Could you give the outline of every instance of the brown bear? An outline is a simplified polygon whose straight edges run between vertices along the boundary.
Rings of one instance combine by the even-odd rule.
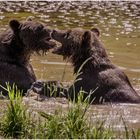
[[[53,51],[53,53],[57,54],[62,55],[64,59],[69,59],[73,65],[74,67],[74,72],[77,76],[74,83],[69,89],[68,96],[72,99],[77,98],[78,93],[82,88],[83,92],[84,98],[85,99],[90,96],[90,102],[96,103],[109,102],[116,103],[114,102],[123,103],[140,103],[140,97],[133,88],[128,78],[123,71],[116,66],[112,64],[112,63],[109,59],[104,47],[103,46],[98,37],[100,33],[98,29],[94,28],[91,30],[85,30],[77,28],[64,31],[66,30],[53,30],[52,34],[52,38],[61,43],[62,45],[58,47],[56,47]]]
[[[0,85],[6,87],[6,84],[8,81],[11,87],[14,83],[16,84],[18,89],[23,90],[24,94],[30,87],[33,82],[36,81],[36,77],[34,73],[33,69],[30,63],[30,56],[35,52],[39,53],[40,51],[45,52],[49,49],[54,47],[55,43],[50,40],[51,38],[50,33],[51,35],[51,30],[44,26],[43,24],[29,20],[26,21],[22,23],[16,20],[11,20],[9,23],[10,28],[8,29],[4,32],[0,34]],[[4,94],[8,93],[2,88],[0,88],[0,92],[1,90]]]

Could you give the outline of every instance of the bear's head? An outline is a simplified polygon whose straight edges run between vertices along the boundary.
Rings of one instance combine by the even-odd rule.
[[[96,28],[92,28],[91,31],[87,31],[80,28],[74,28],[76,29],[64,30],[53,30],[52,34],[52,38],[57,41],[61,43],[62,45],[60,47],[56,47],[53,51],[53,53],[60,55],[63,55],[65,59],[66,58],[71,57],[73,55],[77,52],[82,51],[88,50],[88,48],[92,46],[92,43],[96,40],[99,35],[100,34],[98,29]]]
[[[92,28],[91,30],[86,30],[79,28],[74,28],[76,29],[64,30],[53,30],[52,34],[52,38],[57,41],[61,43],[61,46],[54,48],[53,51],[54,54],[62,55],[64,59],[66,59],[68,58],[76,67],[80,67],[83,63],[85,61],[89,58],[91,57],[92,58],[92,62],[94,66],[99,64],[100,63],[101,63],[105,60],[101,59],[107,57],[107,55],[105,50],[103,46],[99,40],[100,31],[96,28]]]
[[[19,21],[15,20],[11,20],[9,23],[10,26],[13,32],[13,36],[15,45],[19,45],[22,49],[28,50],[30,53],[30,51],[34,51],[39,52],[40,50],[45,51],[46,51],[54,47],[55,45],[55,43],[49,40],[51,39],[50,33],[51,35],[51,30],[46,27],[42,24],[38,22],[34,22],[30,20],[25,21],[24,23],[20,23]]]
[[[15,20],[11,20],[9,23],[10,29],[9,29],[0,35],[0,47],[2,54],[1,52],[1,57],[0,57],[2,61],[15,62],[21,64],[28,63],[30,59],[31,54],[32,54],[35,52],[39,53],[39,55],[41,51],[44,55],[49,49],[54,48],[56,44],[52,41],[51,40],[51,34],[52,30],[48,28],[44,25],[38,22],[30,21],[32,20],[27,20],[24,22],[20,23],[19,21]]]

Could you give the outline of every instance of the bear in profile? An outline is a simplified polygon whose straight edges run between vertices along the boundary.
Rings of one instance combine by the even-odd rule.
[[[140,97],[136,92],[132,86],[128,78],[124,72],[112,63],[109,59],[104,47],[98,38],[100,33],[98,29],[94,28],[91,30],[85,30],[77,28],[74,29],[66,30],[53,30],[52,34],[52,38],[61,43],[62,45],[58,47],[54,48],[53,53],[55,54],[62,55],[64,59],[68,59],[72,63],[74,68],[74,72],[77,76],[73,85],[69,88],[68,95],[71,99],[77,98],[78,93],[82,89],[85,100],[89,95],[90,99],[90,102],[97,103],[110,102],[115,103],[140,103]]]
[[[4,32],[0,34],[0,85],[1,85],[6,88],[6,84],[8,81],[11,87],[14,83],[16,84],[18,89],[23,90],[23,94],[24,93],[29,89],[32,84],[32,83],[36,81],[36,77],[34,73],[33,69],[30,63],[30,59],[31,55],[35,52],[39,53],[40,51],[45,52],[55,46],[54,42],[50,41],[51,38],[50,33],[51,35],[51,30],[47,28],[43,25],[41,23],[35,22],[28,20],[22,23],[16,20],[11,20],[9,23],[9,29]],[[5,94],[7,94],[7,92],[1,88],[0,89],[0,93],[1,91]]]

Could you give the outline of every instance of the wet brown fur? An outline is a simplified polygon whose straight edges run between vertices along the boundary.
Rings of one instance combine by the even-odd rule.
[[[29,89],[31,85],[36,79],[33,69],[30,63],[30,57],[34,52],[38,52],[37,53],[41,50],[45,52],[49,49],[53,47],[54,47],[54,43],[50,41],[49,42],[50,36],[50,30],[40,23],[35,22],[31,21],[26,21],[22,23],[16,20],[11,20],[9,23],[10,28],[4,32],[0,34],[0,85],[6,87],[6,82],[8,82],[12,86],[14,82],[17,85],[18,89],[23,90],[24,93]],[[0,88],[0,92],[1,90],[6,96],[7,92],[1,88]]]
[[[136,92],[132,86],[128,78],[124,72],[120,69],[114,65],[112,63],[109,59],[104,47],[101,43],[98,38],[99,34],[100,34],[99,31],[94,29],[90,31],[86,31],[82,29],[74,29],[66,31],[54,30],[52,34],[53,39],[54,39],[62,44],[63,45],[54,49],[53,53],[61,55],[65,58],[63,59],[69,59],[72,63],[74,67],[74,74],[78,74],[80,68],[83,63],[87,60],[87,61],[80,71],[81,74],[76,77],[76,82],[70,87],[69,91],[69,95],[73,100],[75,95],[77,99],[78,92],[81,90],[80,89],[84,90],[84,98],[85,98],[89,95],[90,91],[94,91],[92,95],[91,96],[90,101],[94,101],[94,103],[102,103],[103,101],[108,102],[119,102],[125,103],[123,102],[134,103],[140,103],[140,97]],[[73,94],[75,93],[76,95]]]

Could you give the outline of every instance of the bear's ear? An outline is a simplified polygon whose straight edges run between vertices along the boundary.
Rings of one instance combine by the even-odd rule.
[[[99,29],[95,28],[92,28],[91,31],[95,33],[99,38],[100,35],[100,33]]]
[[[20,23],[16,20],[11,20],[9,23],[9,25],[14,32],[17,32],[19,29]]]
[[[91,31],[85,31],[85,32],[82,38],[82,46],[89,47],[90,47],[91,41]]]

